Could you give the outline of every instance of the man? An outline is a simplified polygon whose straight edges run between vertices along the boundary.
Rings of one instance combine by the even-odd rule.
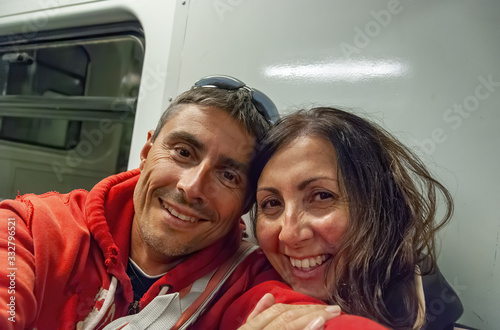
[[[314,299],[297,294],[281,284],[270,282],[279,278],[260,251],[242,241],[241,214],[252,206],[253,186],[248,180],[247,173],[260,140],[277,113],[270,100],[263,94],[229,76],[203,78],[190,90],[180,95],[164,113],[155,131],[150,131],[140,155],[140,168],[104,179],[90,191],[76,190],[64,195],[52,192],[41,195],[30,194],[0,203],[0,218],[8,222],[8,231],[0,230],[0,258],[10,263],[0,269],[0,329],[7,329],[61,329],[144,328],[176,328],[188,326],[205,329],[234,328],[242,324],[259,299],[269,290],[279,289],[277,302],[315,303]],[[329,313],[321,306],[279,308],[279,306],[255,318],[253,323],[260,327],[269,323],[267,315],[282,325],[281,315],[289,309],[298,317],[308,316],[311,310],[324,319],[338,314],[338,310]],[[233,304],[246,291],[252,299]],[[268,298],[254,314],[273,304]],[[236,312],[226,314],[230,305]]]
[[[35,328],[41,329],[101,327],[114,319],[143,309],[161,290],[185,294],[196,280],[212,273],[236,252],[241,241],[240,218],[243,210],[252,204],[247,175],[257,143],[270,124],[268,119],[278,113],[265,114],[258,98],[262,94],[229,77],[217,77],[212,83],[225,82],[220,88],[208,88],[201,84],[179,96],[164,113],[155,131],[149,132],[147,141],[141,152],[140,168],[104,179],[89,192],[78,190],[63,195],[53,192],[38,196],[30,194],[0,203],[0,217],[10,229],[1,231],[1,260],[11,261],[9,268],[2,261],[1,278],[0,329]]]

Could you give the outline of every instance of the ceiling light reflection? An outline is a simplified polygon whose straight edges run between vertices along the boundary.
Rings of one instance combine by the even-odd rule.
[[[303,64],[280,64],[270,66],[264,69],[264,75],[269,78],[292,80],[305,80],[338,81],[340,80],[353,82],[353,81],[400,77],[406,75],[410,70],[407,64],[393,60],[363,60],[357,61],[349,60],[347,61],[339,61]]]

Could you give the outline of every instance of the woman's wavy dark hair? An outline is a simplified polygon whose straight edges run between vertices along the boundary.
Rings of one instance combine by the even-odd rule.
[[[301,136],[315,136],[330,140],[336,150],[340,187],[348,201],[350,217],[349,227],[342,239],[338,253],[331,259],[327,276],[335,278],[335,285],[329,303],[338,304],[346,313],[365,316],[392,328],[412,328],[416,322],[419,305],[415,282],[416,265],[422,266],[421,273],[425,274],[433,271],[436,263],[435,233],[451,219],[453,211],[452,197],[446,188],[433,178],[422,162],[413,152],[380,126],[346,111],[333,108],[319,107],[307,111],[303,110],[284,117],[268,132],[256,161],[257,165],[251,175],[251,180],[257,180],[266,164],[280,148]],[[441,201],[445,208],[444,217],[436,219],[438,205]],[[251,215],[254,230],[257,218],[255,207]]]

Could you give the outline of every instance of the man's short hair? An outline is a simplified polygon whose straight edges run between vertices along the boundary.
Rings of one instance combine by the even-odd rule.
[[[180,112],[187,105],[195,105],[203,107],[216,107],[228,113],[230,117],[234,119],[245,127],[248,133],[256,138],[256,147],[258,147],[263,136],[269,129],[271,125],[257,110],[252,102],[252,97],[249,91],[242,88],[235,90],[228,90],[211,87],[199,87],[188,90],[177,97],[164,112],[161,117],[152,138],[153,142],[154,141],[167,121],[174,115]]]

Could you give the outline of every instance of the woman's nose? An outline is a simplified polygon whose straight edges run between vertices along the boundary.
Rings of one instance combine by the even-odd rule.
[[[282,216],[282,221],[281,230],[279,236],[279,240],[285,244],[292,247],[297,247],[302,243],[313,238],[314,234],[308,218],[301,209],[295,206],[291,206],[286,208]]]

